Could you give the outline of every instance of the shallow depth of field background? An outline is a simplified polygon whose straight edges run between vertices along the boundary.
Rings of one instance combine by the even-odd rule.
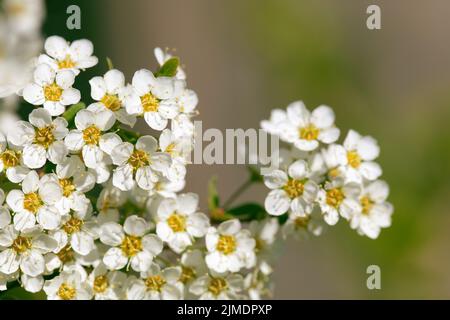
[[[375,241],[358,236],[343,220],[321,237],[304,242],[289,241],[276,267],[275,278],[276,286],[275,297],[280,299],[333,298],[450,298],[450,231],[450,125],[450,43],[448,38],[450,2],[443,0],[424,1],[298,0],[236,0],[220,1],[198,0],[183,1],[113,0],[78,1],[82,11],[82,31],[70,31],[65,28],[66,9],[73,1],[47,0],[48,17],[44,29],[46,35],[60,34],[71,40],[86,36],[94,42],[100,65],[81,76],[86,81],[95,74],[103,74],[107,69],[104,57],[109,56],[116,67],[124,71],[130,82],[134,71],[142,67],[156,68],[152,50],[156,46],[175,48],[188,74],[188,84],[200,97],[199,111],[204,128],[256,128],[260,120],[267,118],[272,108],[284,108],[291,101],[302,98],[310,109],[324,103],[332,106],[337,114],[337,124],[345,133],[350,128],[377,138],[382,150],[379,160],[384,169],[384,177],[391,186],[390,200],[395,206],[393,225]],[[245,178],[245,168],[238,166],[220,166],[192,165],[189,169],[187,190],[199,193],[205,210],[207,182],[212,175],[218,175],[222,198],[226,198]],[[369,31],[366,27],[366,9],[369,4],[379,4],[382,10],[382,31]],[[382,272],[382,290],[369,291],[366,287],[366,267],[372,264],[380,265]],[[263,200],[267,192],[263,186],[258,186],[242,196],[242,200]]]

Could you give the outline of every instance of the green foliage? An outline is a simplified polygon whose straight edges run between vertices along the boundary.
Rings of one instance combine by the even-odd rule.
[[[178,57],[172,57],[163,64],[159,70],[155,74],[156,77],[172,77],[176,75],[178,67],[180,62]]]
[[[262,206],[257,203],[246,203],[244,204],[243,204],[227,210],[227,214],[239,219],[239,220],[244,221],[261,220],[265,218],[267,214],[265,210]]]

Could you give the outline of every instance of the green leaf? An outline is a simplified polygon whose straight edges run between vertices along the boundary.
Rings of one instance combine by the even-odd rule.
[[[208,207],[210,211],[212,211],[218,208],[220,203],[220,200],[218,195],[217,186],[217,177],[213,176],[210,180],[208,184]]]
[[[80,110],[85,109],[86,106],[85,105],[83,102],[79,102],[79,103],[73,105],[67,109],[63,115],[63,118],[66,119],[69,124],[73,122],[76,115]]]
[[[178,67],[180,62],[178,57],[172,57],[164,63],[156,73],[155,76],[158,77],[172,77],[176,75]]]
[[[231,209],[227,210],[227,214],[231,215],[243,221],[259,220],[264,219],[267,215],[266,210],[260,204],[256,203],[246,203],[241,205],[240,205]]]
[[[280,225],[284,225],[288,219],[289,216],[288,213],[286,213],[280,216],[278,216],[278,220]]]

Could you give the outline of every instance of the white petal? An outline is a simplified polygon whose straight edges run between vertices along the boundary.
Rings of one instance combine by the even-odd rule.
[[[113,270],[117,270],[121,269],[126,266],[128,260],[123,254],[121,249],[117,248],[110,248],[105,254],[103,258],[103,262],[109,269]]]
[[[147,231],[149,227],[145,219],[142,218],[137,216],[129,216],[125,221],[124,226],[124,230],[127,234],[135,236],[142,237]]]
[[[106,86],[105,80],[101,77],[94,77],[89,81],[91,88],[91,96],[93,100],[99,101],[104,97],[107,91]]]
[[[265,208],[269,214],[277,216],[281,215],[288,211],[288,210],[290,206],[290,200],[287,194],[282,190],[272,190],[268,195],[265,200]]]
[[[162,130],[166,128],[168,121],[168,120],[163,118],[159,113],[155,112],[147,112],[144,114],[144,118],[147,123],[150,127],[151,128],[155,130]]]
[[[63,71],[59,71],[56,75],[56,80],[57,85],[64,89],[66,89],[71,88],[75,81],[75,73],[69,70],[61,70]]]
[[[108,222],[110,223],[106,223],[101,226],[100,236],[100,240],[101,242],[110,246],[116,246],[120,245],[124,237],[124,235],[122,227],[118,224],[114,222]]]
[[[114,171],[113,178],[113,185],[123,191],[128,191],[132,189],[134,187],[135,183],[133,177],[133,171],[132,167],[128,165],[124,165],[124,166],[119,167]]]
[[[288,170],[289,176],[295,179],[299,180],[304,179],[307,173],[307,163],[303,160],[297,160],[297,161],[290,165]]]
[[[125,164],[128,160],[133,152],[134,148],[135,147],[131,144],[132,143],[124,142],[114,148],[111,153],[111,157],[114,164],[119,166]]]
[[[333,111],[330,107],[322,105],[313,110],[311,117],[311,121],[317,128],[324,129],[330,127],[334,124],[335,119],[335,115]]]
[[[45,101],[44,92],[43,88],[40,86],[36,84],[28,84],[24,89],[23,94],[23,98],[28,102],[31,104],[36,105],[43,105]]]
[[[150,154],[156,151],[158,144],[157,140],[152,136],[143,136],[139,138],[136,144],[136,149],[144,151],[149,154]]]
[[[26,274],[30,276],[35,277],[42,274],[44,272],[45,268],[45,261],[42,255],[35,250],[32,250],[26,253],[28,254],[22,257],[20,268]]]
[[[48,152],[48,157],[49,161],[55,164],[59,164],[59,163],[63,162],[68,153],[68,149],[62,141],[56,141],[49,147]]]
[[[65,89],[61,97],[61,101],[60,99],[61,104],[65,105],[69,105],[76,104],[80,101],[81,97],[80,91],[76,89],[72,88],[67,88],[69,89]]]
[[[57,36],[52,36],[48,38],[47,38],[45,42],[45,50],[48,55],[59,60],[64,59],[68,49],[68,42],[61,37]]]
[[[50,230],[55,230],[59,226],[61,219],[61,217],[58,211],[53,207],[44,207],[38,211],[37,218],[38,223],[45,229]]]
[[[340,134],[340,130],[338,128],[332,127],[333,128],[328,128],[320,131],[318,138],[321,141],[328,144],[333,143],[338,139]]]
[[[104,75],[104,79],[106,84],[107,92],[111,94],[118,94],[120,89],[124,87],[125,83],[125,78],[123,73],[118,70],[114,69],[109,71]]]

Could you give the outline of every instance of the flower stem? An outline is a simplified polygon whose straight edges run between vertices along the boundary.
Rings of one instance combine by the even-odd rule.
[[[254,183],[254,181],[253,179],[249,179],[245,182],[237,189],[231,194],[227,201],[226,200],[224,204],[222,207],[226,210],[238,197]]]

